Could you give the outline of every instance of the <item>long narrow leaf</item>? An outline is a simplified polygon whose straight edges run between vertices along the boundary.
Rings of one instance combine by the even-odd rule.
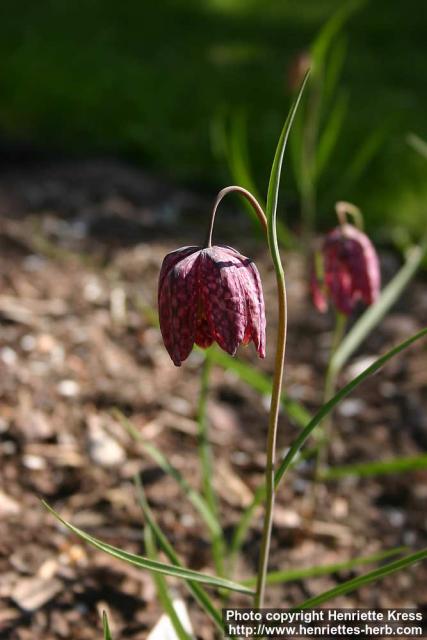
[[[104,640],[112,640],[111,632],[110,632],[107,614],[104,610],[102,615],[103,627],[103,634]]]
[[[350,357],[358,347],[369,334],[379,323],[401,295],[416,272],[420,265],[426,252],[427,246],[427,240],[420,246],[413,247],[408,253],[406,262],[382,292],[378,300],[364,312],[341,343],[332,358],[330,366],[335,373],[339,372]]]
[[[414,133],[410,133],[407,137],[407,141],[410,146],[415,150],[423,157],[427,160],[427,143],[421,138]]]
[[[347,571],[359,566],[380,562],[393,556],[400,555],[407,550],[406,547],[398,547],[386,551],[337,563],[309,567],[301,569],[289,570],[270,572],[267,576],[267,584],[281,584],[286,582],[318,577],[329,575],[342,571]],[[256,583],[256,578],[244,580],[244,584],[251,586]]]
[[[71,531],[94,547],[128,563],[143,569],[186,580],[200,582],[213,587],[242,593],[252,595],[253,591],[245,586],[225,579],[195,571],[156,561],[149,560],[148,558],[134,554],[108,544],[88,534],[65,520],[52,508],[44,501],[42,501],[43,505],[66,527]]]
[[[334,480],[342,477],[351,476],[363,477],[392,474],[417,470],[427,468],[427,454],[421,454],[421,455],[409,457],[401,457],[389,460],[368,462],[334,467],[328,469],[320,475],[322,480]]]
[[[280,465],[275,475],[275,483],[276,489],[279,484],[284,474],[301,448],[312,432],[322,421],[326,415],[330,413],[333,408],[362,382],[371,375],[377,372],[390,359],[411,345],[416,341],[427,335],[427,328],[424,329],[398,345],[382,356],[338,392],[331,400],[324,404],[311,421],[296,438],[289,451]]]
[[[140,442],[145,452],[157,463],[164,473],[170,476],[176,481],[195,508],[199,513],[212,535],[221,535],[221,528],[217,520],[202,495],[192,487],[176,467],[171,464],[160,450],[152,444],[145,442],[141,434],[134,426],[119,410],[115,409],[113,414],[135,441]]]
[[[323,94],[326,107],[333,104],[335,91],[342,75],[347,49],[347,38],[340,34],[336,39],[333,45],[330,49],[328,57],[328,63],[324,71]]]
[[[137,476],[136,484],[138,499],[140,505],[143,511],[144,516],[154,535],[159,546],[173,564],[182,568],[184,567],[174,549],[156,522],[143,490],[142,483]],[[221,632],[223,631],[222,617],[220,613],[216,608],[209,596],[202,586],[196,582],[186,581],[186,585],[194,597],[212,620]]]
[[[184,628],[174,606],[173,600],[164,576],[158,573],[153,573],[153,577],[156,587],[158,597],[164,611],[169,618],[178,639],[181,640],[189,640],[190,637]],[[152,530],[147,525],[144,530],[144,538],[145,546],[148,558],[154,561],[157,561],[157,550]]]
[[[284,154],[293,122],[299,105],[309,76],[309,72],[307,72],[302,83],[299,91],[290,109],[280,136],[273,161],[268,188],[266,210],[266,214],[268,222],[269,232],[269,239],[271,242],[271,230],[275,228],[277,209],[279,190],[281,172]]]
[[[425,328],[386,353],[378,359],[369,367],[339,391],[333,398],[320,408],[320,409],[298,436],[292,445],[284,459],[275,473],[275,484],[276,490],[284,474],[294,460],[299,451],[313,431],[332,410],[346,397],[365,380],[370,376],[377,372],[385,363],[418,340],[421,339],[427,335],[427,328]],[[255,511],[264,498],[265,494],[265,485],[263,484],[258,487],[251,503],[244,512],[235,530],[231,546],[231,551],[235,554],[241,546]]]
[[[338,9],[324,25],[313,43],[311,49],[311,53],[316,65],[320,66],[324,65],[329,49],[334,39],[351,15],[365,5],[367,0],[351,0]]]
[[[427,558],[427,549],[425,549],[388,564],[380,568],[358,577],[345,582],[323,593],[313,597],[305,601],[292,610],[297,610],[316,607],[341,595],[345,595],[354,591],[361,587],[376,581],[403,569],[415,563]]]
[[[353,151],[351,159],[347,167],[340,180],[340,189],[341,193],[348,192],[368,169],[369,165],[379,151],[386,139],[390,131],[390,121],[387,120],[382,126],[377,127],[364,138],[360,144],[360,146]]]
[[[316,156],[316,176],[319,178],[330,159],[332,153],[337,144],[347,111],[348,105],[348,95],[342,91],[337,97],[329,115],[328,120],[319,139],[318,148]]]

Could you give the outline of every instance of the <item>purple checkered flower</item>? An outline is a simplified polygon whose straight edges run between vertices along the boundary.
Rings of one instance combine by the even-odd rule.
[[[345,223],[334,229],[326,236],[321,253],[321,269],[318,260],[312,274],[311,285],[312,298],[317,309],[322,312],[327,311],[327,298],[331,299],[336,308],[345,315],[351,315],[359,301],[363,301],[367,305],[371,305],[378,297],[380,289],[380,270],[378,257],[374,247],[369,238],[361,231],[351,224]]]
[[[228,246],[213,246],[206,248],[191,246],[178,249],[166,255],[162,265],[159,280],[158,299],[160,326],[165,346],[175,365],[180,366],[190,353],[194,343],[205,349],[214,342],[231,355],[235,355],[238,346],[253,341],[260,357],[265,358],[265,312],[262,288],[259,274],[254,262]]]

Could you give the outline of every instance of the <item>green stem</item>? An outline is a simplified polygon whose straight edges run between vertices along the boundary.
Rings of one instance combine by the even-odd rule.
[[[254,601],[254,607],[263,607],[271,537],[275,494],[274,479],[276,456],[276,444],[281,391],[283,379],[286,342],[287,322],[286,288],[284,275],[280,263],[280,269],[276,271],[276,277],[278,292],[278,333],[272,395],[270,410],[267,443],[267,458],[265,480],[266,494],[264,524],[260,551],[256,593]]]
[[[254,606],[259,608],[263,607],[271,537],[275,492],[275,470],[276,444],[281,393],[284,369],[287,327],[287,311],[285,278],[278,245],[277,230],[277,210],[280,179],[284,154],[292,124],[308,77],[307,72],[298,95],[292,105],[279,139],[271,171],[267,197],[267,235],[269,248],[276,276],[278,301],[278,329],[275,364],[267,441],[266,488],[266,500],[264,521],[259,560],[256,593],[254,599]]]
[[[208,433],[207,404],[209,389],[210,374],[212,367],[212,362],[207,351],[204,360],[201,379],[201,383],[198,408],[198,445],[202,476],[203,495],[210,510],[217,523],[219,520],[219,511],[217,497],[215,493],[212,480],[214,476],[212,461],[212,453]],[[218,575],[223,576],[224,572],[225,543],[220,526],[217,531],[212,533],[212,549],[216,570]]]

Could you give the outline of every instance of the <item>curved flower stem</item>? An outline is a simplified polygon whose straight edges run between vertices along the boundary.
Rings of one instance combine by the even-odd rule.
[[[356,227],[361,231],[363,231],[363,216],[361,210],[357,207],[351,203],[344,201],[338,201],[335,205],[336,212],[340,225],[345,226],[347,223],[347,218],[350,214],[352,216]]]
[[[261,225],[267,234],[267,218],[261,206],[253,195],[247,190],[240,186],[232,185],[221,190],[218,194],[213,206],[209,229],[205,246],[210,248],[212,245],[212,240],[213,230],[217,209],[220,203],[226,195],[233,192],[241,194],[249,201],[258,217]]]

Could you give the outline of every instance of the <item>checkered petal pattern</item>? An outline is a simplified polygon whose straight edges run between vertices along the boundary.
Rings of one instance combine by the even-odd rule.
[[[158,303],[161,330],[165,346],[175,365],[179,366],[187,358],[195,344],[205,348],[215,342],[228,353],[234,356],[240,344],[247,344],[253,340],[259,357],[265,357],[265,330],[266,326],[264,302],[260,276],[253,261],[227,246],[213,246],[208,248],[192,247],[184,247],[167,255],[163,262],[159,279]]]
[[[319,282],[318,277],[313,273],[311,285],[313,301],[316,307],[321,311],[326,311],[327,306],[326,299],[330,298],[337,309],[346,315],[351,315],[360,301],[369,306],[378,298],[380,290],[380,269],[378,257],[374,247],[367,235],[350,224],[345,224],[332,230],[326,237],[322,248],[323,266],[323,283]]]

